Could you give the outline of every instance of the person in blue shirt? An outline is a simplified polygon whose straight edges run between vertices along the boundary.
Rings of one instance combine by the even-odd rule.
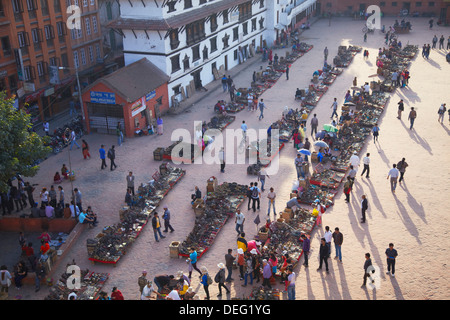
[[[208,277],[208,271],[206,267],[202,267],[202,270],[200,278],[201,278],[201,284],[202,284],[206,294],[205,300],[210,300],[209,290]]]
[[[189,274],[188,278],[191,279],[192,270],[196,269],[195,270],[200,273],[200,278],[202,275],[202,273],[198,268],[196,264],[197,262],[197,253],[195,249],[196,248],[191,247],[190,249],[189,262],[190,260],[189,270]]]
[[[101,148],[99,150],[100,158],[102,161],[101,169],[103,170],[103,169],[107,167],[106,160],[106,152],[104,148],[104,145],[101,145]]]
[[[80,224],[83,224],[85,221],[86,213],[82,211],[82,213],[81,211],[78,217],[79,221]]]

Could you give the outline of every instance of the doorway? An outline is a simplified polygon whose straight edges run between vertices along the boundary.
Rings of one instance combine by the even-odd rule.
[[[226,72],[228,69],[228,57],[226,54],[224,57],[224,63]]]

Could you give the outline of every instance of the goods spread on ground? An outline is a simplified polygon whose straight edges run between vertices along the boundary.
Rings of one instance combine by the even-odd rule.
[[[80,289],[69,289],[67,286],[67,282],[72,280],[68,278],[72,275],[68,273],[62,274],[61,278],[50,288],[48,296],[43,300],[68,300],[68,296],[74,291],[77,297],[76,300],[95,300],[98,298],[98,294],[102,291],[102,287],[109,277],[109,273],[97,273],[87,269],[85,270],[80,270]]]
[[[87,249],[90,261],[111,264],[116,264],[120,258],[124,255],[129,247],[138,237],[143,228],[147,223],[158,206],[165,196],[181,178],[185,175],[185,171],[179,168],[172,167],[165,164],[153,176],[153,180],[147,184],[141,185],[138,189],[137,195],[133,199],[135,205],[128,207],[124,207],[120,212],[120,222],[114,225],[105,227],[94,239],[87,239]]]
[[[247,191],[247,186],[234,183],[230,183],[224,182],[223,184],[215,186],[213,191],[207,193],[206,200],[204,204],[204,209],[196,215],[195,224],[193,229],[184,241],[179,245],[179,255],[187,257],[189,254],[189,248],[193,247],[196,248],[199,258],[210,248],[213,243],[215,238],[229,218],[235,214],[236,210],[245,199]]]

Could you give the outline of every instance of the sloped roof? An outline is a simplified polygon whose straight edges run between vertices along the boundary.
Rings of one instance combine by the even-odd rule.
[[[155,20],[143,18],[124,18],[120,17],[117,19],[108,23],[107,27],[119,29],[149,30],[156,30],[160,31],[174,29],[207,17],[212,14],[221,12],[226,9],[231,9],[250,0],[222,0],[220,1],[203,5],[194,10],[192,10],[172,16],[166,19]]]
[[[171,78],[163,72],[146,58],[141,59],[99,79],[83,90],[85,92],[91,90],[97,83],[102,83],[114,90],[116,93],[129,102],[133,102],[149,93],[168,81]]]

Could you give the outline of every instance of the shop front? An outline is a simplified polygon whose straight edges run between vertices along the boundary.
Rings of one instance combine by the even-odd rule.
[[[156,118],[169,109],[167,87],[168,77],[150,62],[145,58],[114,72],[96,81],[84,90],[82,94],[83,106],[86,117],[86,127],[88,132],[94,132],[110,134],[116,134],[116,127],[120,121],[126,137],[132,137],[141,130],[147,132],[149,126],[155,126]]]

